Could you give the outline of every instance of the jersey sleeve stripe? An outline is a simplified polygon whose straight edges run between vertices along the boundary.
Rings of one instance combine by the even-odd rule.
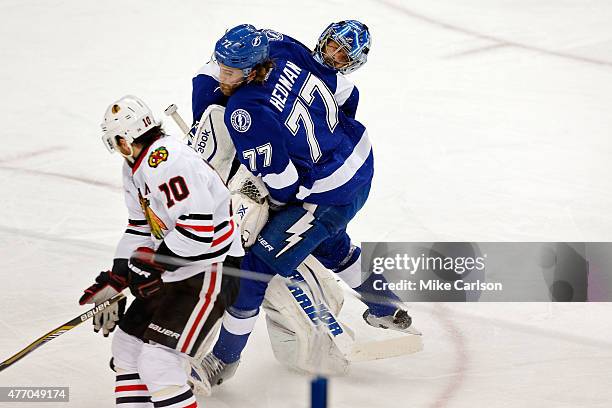
[[[302,201],[311,194],[321,193],[336,189],[349,181],[365,163],[371,153],[372,147],[366,130],[350,155],[341,166],[328,176],[324,178],[315,181],[310,189],[300,185],[296,198]]]
[[[214,239],[211,246],[214,247],[220,244],[225,241],[233,235],[234,229],[234,222],[232,219],[229,224],[232,227],[226,233],[219,237]]]
[[[262,179],[266,185],[274,189],[279,190],[288,187],[292,185],[298,181],[298,174],[297,170],[295,166],[290,159],[289,162],[285,169],[280,173],[276,174],[274,173],[270,173],[262,177]]]
[[[220,72],[220,68],[218,64],[213,61],[209,62],[203,66],[197,71],[196,76],[201,75],[206,75],[211,77],[218,81],[219,81]]]
[[[337,85],[334,96],[339,107],[341,107],[347,100],[351,95],[355,86],[342,74],[338,72],[337,77]]]
[[[201,225],[191,225],[179,223],[176,224],[177,228],[178,227],[190,229],[200,232],[213,232],[215,228],[211,225],[205,225],[207,226]]]
[[[145,226],[147,225],[147,221],[145,220],[128,219],[128,224],[131,226]]]
[[[213,228],[215,233],[216,233],[220,231],[224,228],[229,224],[229,221],[226,221],[222,222]]]
[[[125,233],[142,236],[150,236],[150,232],[136,231],[138,230],[131,229],[129,228],[125,230]]]
[[[229,244],[222,248],[214,252],[205,253],[200,255],[185,257],[181,257],[183,258],[192,261],[197,261],[215,259],[213,258],[221,257],[227,253],[230,249],[232,245],[231,241]]]
[[[194,240],[198,242],[207,243],[211,243],[212,241],[212,237],[202,237],[192,233],[183,228],[179,226],[178,225],[175,229],[175,230],[182,235],[190,239]]]
[[[212,220],[214,215],[210,214],[184,214],[180,216],[179,215],[179,220]]]

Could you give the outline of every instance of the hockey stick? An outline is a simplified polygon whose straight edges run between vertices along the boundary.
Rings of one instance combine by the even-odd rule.
[[[97,305],[86,312],[78,316],[64,324],[54,329],[42,336],[14,355],[0,364],[0,372],[23,358],[39,347],[91,318],[96,314],[113,304],[126,297],[121,293],[119,293],[102,303]]]
[[[189,137],[194,135],[190,132],[192,132],[192,128],[189,127],[178,112],[178,108],[175,104],[171,104],[163,111],[166,115],[171,117],[179,127],[183,133],[183,140]]]

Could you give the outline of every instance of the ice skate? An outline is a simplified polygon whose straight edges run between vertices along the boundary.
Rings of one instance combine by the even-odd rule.
[[[363,317],[366,323],[373,327],[385,329],[390,329],[408,334],[421,335],[422,333],[412,327],[412,319],[405,309],[399,308],[391,315],[381,316],[377,316],[371,313],[369,309],[364,312]]]
[[[222,361],[211,352],[204,357],[201,361],[192,361],[191,368],[191,373],[189,382],[194,394],[203,395],[211,395],[211,387],[219,385],[234,375],[238,367],[240,360],[227,364]]]

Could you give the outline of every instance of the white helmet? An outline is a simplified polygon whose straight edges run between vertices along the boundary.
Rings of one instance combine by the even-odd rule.
[[[104,121],[101,125],[103,132],[102,141],[111,153],[118,150],[116,137],[119,136],[127,141],[130,146],[134,140],[156,126],[161,124],[155,120],[149,107],[140,98],[130,95],[126,95],[108,107],[104,116]]]

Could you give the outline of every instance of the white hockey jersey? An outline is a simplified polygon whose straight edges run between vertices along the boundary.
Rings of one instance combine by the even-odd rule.
[[[216,171],[192,149],[173,137],[167,136],[155,141],[139,155],[138,159],[131,168],[126,162],[123,168],[123,181],[129,217],[128,226],[117,247],[115,258],[129,258],[135,249],[142,247],[157,248],[163,242],[173,255],[192,262],[173,271],[166,271],[161,277],[167,282],[182,280],[207,270],[211,264],[223,261],[227,255],[240,256],[244,255],[239,229],[232,217],[230,193]]]

